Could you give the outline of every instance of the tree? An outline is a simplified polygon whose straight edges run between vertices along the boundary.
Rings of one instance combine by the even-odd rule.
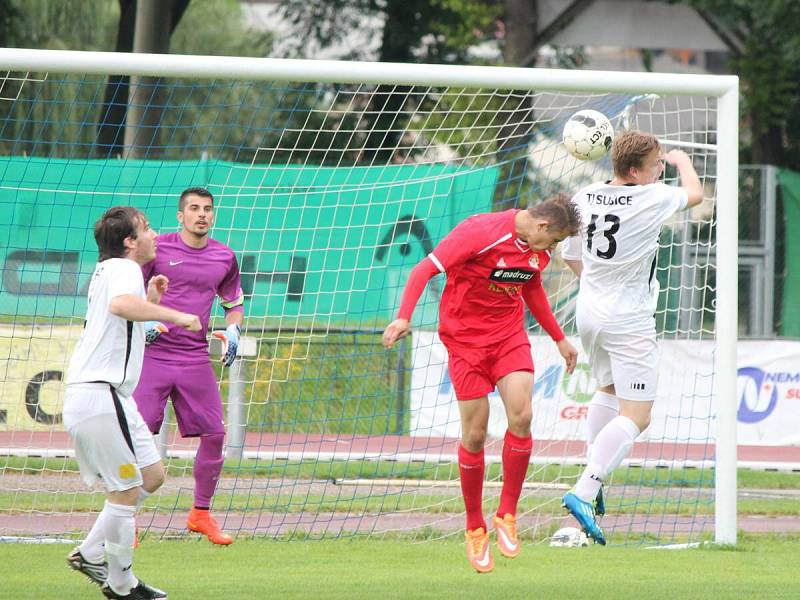
[[[528,149],[533,137],[532,124],[535,118],[533,107],[533,93],[529,91],[520,91],[509,97],[502,110],[495,113],[498,127],[497,145],[498,159],[501,165],[500,179],[495,189],[495,205],[501,208],[509,208],[516,204],[522,194],[528,170]],[[535,50],[539,48],[537,43],[538,19],[538,0],[505,0],[503,19],[505,34],[503,48],[504,62],[508,65],[521,65],[535,55]]]
[[[366,23],[382,23],[377,60],[384,62],[425,62],[461,64],[470,62],[469,49],[482,42],[493,40],[502,50],[502,64],[513,66],[535,66],[539,48],[550,40],[590,4],[592,0],[574,0],[541,32],[538,26],[539,0],[387,0],[383,4],[372,0],[323,0],[314,4],[301,0],[284,0],[281,6],[284,15],[295,28],[296,42],[290,51],[302,55],[305,48],[323,48],[340,45],[353,29],[364,29]],[[533,134],[532,125],[534,121],[532,92],[518,92],[499,99],[470,99],[470,111],[475,112],[474,100],[483,105],[481,110],[483,122],[475,123],[477,139],[472,139],[469,147],[486,146],[485,131],[494,131],[493,152],[502,170],[495,198],[496,205],[502,208],[516,203],[527,184],[528,168],[527,153]],[[462,105],[463,99],[456,89],[436,95],[435,100],[416,92],[410,96],[408,87],[377,86],[364,113],[362,128],[368,132],[363,143],[362,160],[384,162],[397,158],[401,135],[409,126],[410,102],[419,107],[436,102],[439,107],[447,107],[447,101]],[[466,127],[472,115],[460,115],[456,127]],[[375,56],[365,56],[362,49],[346,57],[375,59]],[[454,135],[452,125],[446,127],[449,143]],[[442,116],[443,124],[449,120],[449,116]],[[435,126],[429,118],[425,125]]]
[[[110,157],[121,155],[123,149],[124,131],[127,110],[129,86],[129,76],[110,75],[107,83],[97,131],[96,143],[93,150],[93,155],[99,157]],[[132,52],[135,26],[136,0],[119,0],[120,14],[115,48],[114,52]]]
[[[800,4],[795,0],[772,0],[768,2],[754,2],[750,0],[673,0],[691,5],[727,45],[730,52],[730,70],[739,75],[741,84],[741,106],[744,128],[742,139],[742,161],[755,164],[770,164],[800,170],[800,52]]]
[[[106,89],[98,127],[97,140],[93,154],[100,157],[109,157],[122,154],[124,146],[124,133],[130,97],[130,76],[110,75]],[[151,43],[144,50],[156,53],[168,53],[170,38],[189,4],[190,0],[165,0],[149,5],[154,17],[164,28],[164,35],[142,36],[142,31],[137,34]],[[137,35],[136,26],[137,0],[119,0],[120,14],[115,52],[132,52],[134,48],[134,41]],[[149,90],[150,97],[146,99],[141,121],[153,126],[152,138],[146,142],[148,147],[157,147],[158,125],[161,119],[162,90],[155,79],[140,82]]]
[[[91,143],[94,133],[82,124],[92,122],[95,118],[81,110],[92,103],[87,87],[73,81],[70,85],[60,85],[68,78],[57,74],[25,73],[7,73],[3,79],[2,97],[15,101],[0,103],[0,116],[3,122],[0,148],[5,155],[42,155],[59,156]],[[88,0],[78,3],[66,3],[60,0],[4,0],[0,5],[0,17],[3,28],[3,46],[24,48],[106,50],[113,39],[114,3],[109,0]],[[69,138],[70,144],[53,143],[60,137]],[[58,102],[47,102],[57,96]]]
[[[115,78],[110,86],[103,77],[52,73],[46,77],[38,73],[12,73],[4,78],[2,96],[16,100],[0,102],[0,150],[6,155],[19,155],[59,157],[118,156],[122,151],[127,92],[122,78]],[[196,159],[205,148],[229,159],[252,158],[250,150],[242,154],[238,149],[238,140],[250,140],[254,147],[269,145],[247,120],[251,112],[279,101],[267,87],[231,82],[224,87],[209,81],[182,81],[171,79],[160,84],[170,90],[169,101],[159,119],[159,128],[170,144],[164,146],[165,158],[182,159],[190,155]],[[84,0],[75,4],[58,0],[0,0],[0,34],[5,36],[5,46],[16,47],[109,51],[119,48],[132,48],[134,12],[126,12],[136,3],[132,0]],[[186,4],[185,14],[170,17],[175,26],[168,42],[175,53],[238,56],[267,56],[272,45],[272,35],[248,29],[242,16],[242,8],[238,0],[206,0],[189,4],[187,0],[180,0],[173,8]],[[246,96],[245,108],[236,108],[236,102]],[[301,97],[292,105],[302,107],[305,98]]]
[[[18,33],[23,16],[15,5],[14,0],[0,0],[0,47],[16,47],[19,37]]]

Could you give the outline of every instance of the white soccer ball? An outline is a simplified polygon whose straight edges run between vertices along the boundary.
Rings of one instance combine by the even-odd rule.
[[[556,531],[550,538],[549,546],[554,547],[583,547],[589,545],[588,539],[585,533],[580,529],[573,527],[565,527]]]
[[[596,160],[603,157],[611,147],[613,139],[613,128],[607,117],[598,111],[587,109],[579,111],[572,115],[565,125],[563,131],[562,138],[564,146],[571,155],[580,160]]]

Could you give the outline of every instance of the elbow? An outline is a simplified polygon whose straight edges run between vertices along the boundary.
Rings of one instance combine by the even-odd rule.
[[[129,317],[128,313],[130,310],[130,306],[125,300],[125,296],[118,296],[110,300],[112,301],[108,303],[108,312],[109,312],[116,317],[121,317],[126,320]]]
[[[427,281],[441,272],[437,264],[432,260],[427,257],[419,262],[412,270],[412,275],[415,277],[420,277]]]
[[[574,274],[576,278],[580,279],[582,270],[582,263],[581,259],[575,260],[566,259],[565,262],[568,267]]]
[[[699,185],[689,190],[688,195],[687,207],[691,208],[700,204],[703,200],[704,195],[703,188]]]
[[[108,309],[110,313],[116,316],[123,316],[124,310],[124,303],[119,297],[115,297],[109,302]]]

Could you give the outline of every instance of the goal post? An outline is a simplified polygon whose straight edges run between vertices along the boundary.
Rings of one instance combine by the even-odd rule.
[[[709,534],[705,519],[685,513],[713,514],[712,536],[717,543],[736,544],[738,78],[725,76],[8,49],[0,49],[0,184],[3,275],[0,291],[0,366],[6,370],[0,389],[0,482],[13,498],[0,505],[0,535],[65,534],[85,526],[80,517],[97,509],[99,494],[82,491],[59,417],[63,371],[83,320],[85,282],[96,256],[90,228],[104,208],[125,202],[141,207],[160,231],[174,230],[177,193],[193,185],[206,185],[215,195],[217,221],[212,235],[237,252],[246,294],[245,333],[257,346],[238,366],[245,384],[241,411],[246,433],[225,469],[214,506],[225,527],[243,535],[314,536],[415,531],[414,535],[448,535],[463,526],[453,449],[458,426],[436,330],[437,299],[444,282],[433,279],[414,315],[415,335],[400,355],[382,351],[378,334],[395,313],[406,274],[461,218],[498,207],[498,189],[518,207],[560,190],[571,191],[609,173],[609,159],[579,164],[560,148],[559,129],[574,111],[595,107],[615,124],[654,131],[666,146],[683,148],[694,160],[706,190],[705,212],[678,217],[664,229],[658,259],[658,277],[663,280],[657,320],[664,349],[689,364],[693,352],[703,357],[696,372],[665,371],[659,382],[671,399],[611,490],[620,517],[603,527],[618,541],[696,542]],[[559,493],[575,481],[582,458],[581,409],[589,380],[565,377],[548,342],[532,327],[536,373],[534,451],[520,521],[530,540],[541,541],[560,523]],[[145,144],[137,152],[97,158],[99,115],[109,76],[133,76],[130,85],[159,86],[158,125],[133,121],[140,110],[129,112],[123,143]],[[160,491],[145,508],[151,533],[172,534],[169,516],[186,508],[194,445],[167,434],[166,453],[176,485]],[[574,340],[574,279],[554,262],[544,280],[556,315]],[[39,489],[25,477],[53,472],[67,485]],[[498,452],[489,450],[487,491],[499,483]],[[45,515],[49,524],[42,531],[24,521]],[[228,397],[228,374],[220,371],[221,392]],[[157,97],[128,91],[132,102]]]
[[[717,316],[715,369],[718,374],[718,406],[716,484],[715,539],[720,544],[735,544],[737,533],[737,405],[736,401],[738,316],[738,123],[739,106],[738,80],[729,81],[730,87],[719,95],[718,120],[717,257],[719,271],[716,308]]]

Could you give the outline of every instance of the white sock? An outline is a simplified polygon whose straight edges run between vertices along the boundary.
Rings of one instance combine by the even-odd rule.
[[[619,414],[619,404],[616,396],[596,390],[588,406],[587,419],[587,445],[586,452],[587,460],[590,459],[592,447],[597,436],[602,429],[614,418]]]
[[[103,509],[99,514],[90,531],[79,547],[79,551],[86,561],[98,564],[103,562],[105,557],[105,551],[104,547],[105,541],[105,525],[108,512],[108,502],[106,501]]]
[[[139,582],[134,576],[132,569],[136,506],[131,506],[107,503],[108,516],[105,524],[106,534],[105,546],[108,559],[108,582],[114,592],[120,595],[127,595]]]
[[[587,502],[593,502],[604,480],[622,461],[629,453],[634,441],[640,432],[635,423],[626,416],[617,416],[604,427],[597,436],[593,445],[592,454],[590,461],[575,487],[575,493],[578,497]]]

